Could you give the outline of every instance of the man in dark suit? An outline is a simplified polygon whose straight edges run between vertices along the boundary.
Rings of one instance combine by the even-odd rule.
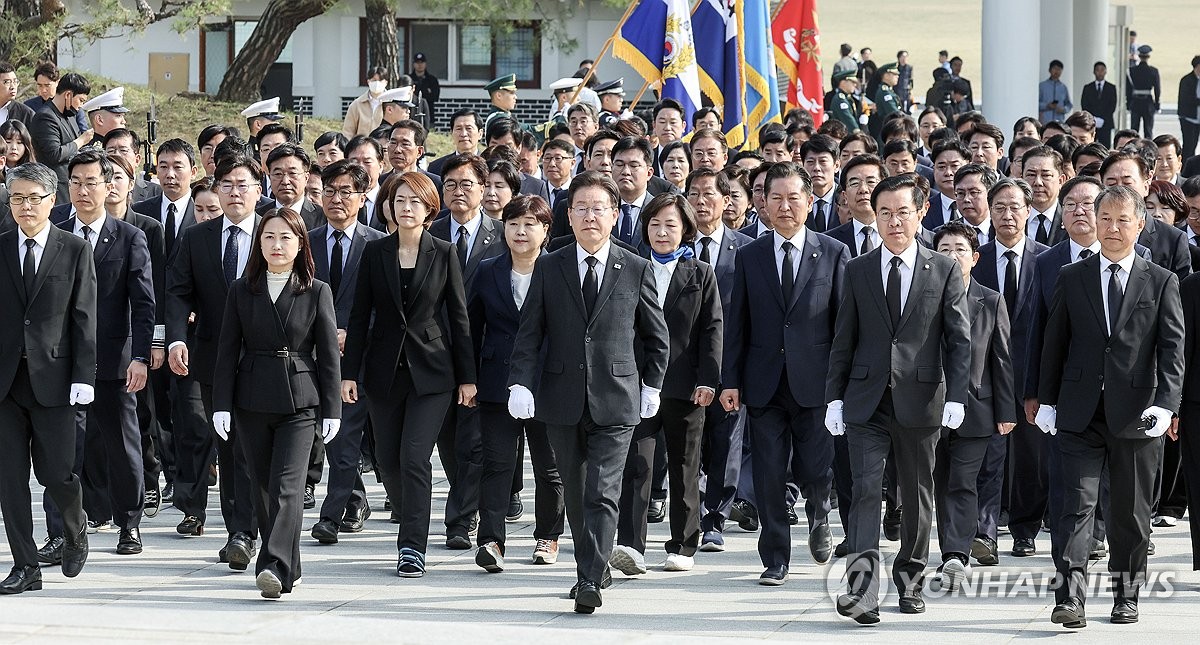
[[[1136,242],[1150,249],[1154,263],[1175,273],[1181,280],[1189,275],[1191,270],[1191,256],[1188,250],[1188,243],[1184,234],[1180,229],[1163,223],[1153,218],[1147,218]],[[1131,188],[1144,198],[1149,195],[1152,167],[1144,157],[1133,151],[1121,150],[1109,155],[1101,164],[1101,178],[1106,186],[1124,185]]]
[[[976,231],[978,240],[981,246],[993,241],[996,233],[991,221],[988,209],[987,196],[992,186],[999,180],[1000,176],[995,169],[980,163],[969,163],[959,168],[955,173],[954,182],[956,203],[961,213],[963,223],[971,227]]]
[[[118,128],[110,131],[105,137],[103,144],[105,152],[112,156],[121,156],[127,159],[134,172],[132,196],[129,203],[136,203],[162,195],[162,189],[159,184],[146,179],[141,171],[143,167],[143,161],[141,153],[142,143],[136,132],[125,128]]]
[[[356,289],[358,270],[366,242],[384,237],[383,233],[359,223],[357,217],[369,179],[365,171],[359,166],[343,160],[330,165],[321,173],[324,192],[324,213],[328,223],[310,231],[309,236],[318,279],[329,284],[333,292],[338,327],[339,345],[343,344]],[[329,464],[329,474],[326,497],[321,507],[319,520],[311,532],[314,539],[327,544],[337,543],[339,531],[355,533],[363,530],[363,524],[371,513],[359,468],[362,438],[368,422],[365,394],[360,387],[360,399],[354,403],[343,403],[341,428],[337,437],[324,447]]]
[[[289,143],[284,143],[273,148],[268,156],[266,169],[272,188],[273,203],[256,208],[256,213],[261,216],[269,210],[287,208],[299,213],[308,231],[324,225],[325,217],[320,205],[305,197],[305,193],[311,161],[309,156],[302,147]]]
[[[504,253],[507,247],[501,223],[487,216],[481,209],[485,182],[488,175],[486,161],[474,154],[457,156],[444,163],[446,199],[449,215],[433,222],[429,234],[455,245],[463,275],[464,287],[469,293],[481,261]],[[478,508],[479,488],[483,461],[478,408],[453,404],[445,417],[438,441],[438,450],[451,486],[446,508],[447,548],[467,549],[471,547],[470,528]]]
[[[957,430],[964,419],[969,380],[970,352],[970,327],[961,270],[954,261],[922,247],[915,239],[926,198],[915,174],[884,179],[872,192],[873,207],[885,230],[882,246],[847,264],[845,293],[836,318],[826,391],[826,427],[835,436],[846,432],[854,476],[854,497],[849,530],[848,591],[836,601],[838,613],[865,624],[878,623],[879,524],[884,461],[890,448],[894,452],[900,488],[906,493],[900,550],[893,564],[893,576],[902,613],[922,613],[921,580],[926,563],[933,510],[933,475],[935,448],[942,426]]]
[[[1017,419],[1018,403],[1014,394],[1013,365],[1010,353],[1008,313],[1002,295],[972,279],[972,270],[979,262],[978,242],[972,231],[960,223],[948,223],[935,234],[935,250],[959,262],[966,286],[972,343],[969,395],[963,424],[956,430],[943,429],[938,445],[934,477],[937,502],[938,536],[942,554],[942,564],[938,569],[938,579],[943,590],[955,591],[970,570],[968,557],[977,534],[979,511],[977,479],[993,436],[1005,436],[1012,431]]]
[[[1045,442],[1040,432],[1025,420],[1023,411],[1016,402],[1005,418],[1019,414],[1020,419],[1012,434],[991,434],[986,456],[978,472],[978,530],[970,552],[983,565],[998,565],[996,542],[1006,474],[1006,462],[1011,470],[1010,528],[1014,541],[1012,555],[1020,557],[1036,554],[1035,541],[1046,512],[1047,485],[1045,463]],[[1014,389],[1025,381],[1025,357],[1034,313],[1027,303],[1037,296],[1036,257],[1048,248],[1026,235],[1035,191],[1022,179],[1002,178],[988,190],[987,201],[995,240],[979,247],[979,260],[972,271],[973,281],[1002,295],[1010,326],[1012,355],[1023,358],[1010,372],[1007,387]],[[1042,184],[1054,180],[1039,176]],[[1037,163],[1048,159],[1036,156]]]
[[[70,158],[94,138],[94,130],[81,130],[75,116],[92,90],[87,80],[78,74],[71,73],[63,76],[58,82],[57,92],[51,102],[35,115],[29,129],[37,159],[52,169],[58,177],[58,185],[56,191],[56,202],[69,203],[67,164]]]
[[[157,174],[163,193],[155,198],[133,204],[132,209],[136,212],[156,220],[162,224],[165,238],[165,252],[169,262],[174,255],[176,243],[184,232],[196,223],[190,185],[196,173],[196,158],[194,150],[189,143],[181,139],[171,139],[162,143],[156,152]]]
[[[653,272],[647,261],[609,242],[617,217],[620,196],[615,182],[599,173],[585,172],[572,181],[569,198],[576,243],[541,258],[535,267],[511,361],[509,409],[514,418],[536,418],[546,423],[564,484],[567,513],[575,543],[578,582],[572,590],[577,613],[591,613],[599,607],[615,533],[621,480],[634,425],[657,412],[669,353],[668,332],[657,298]],[[537,396],[525,385],[537,382],[541,373]]]
[[[758,552],[765,569],[758,581],[763,585],[780,585],[787,581],[791,547],[783,484],[790,470],[806,500],[810,552],[818,565],[827,562],[833,553],[832,536],[828,521],[834,452],[833,439],[822,427],[825,374],[842,287],[843,273],[850,256],[844,244],[805,228],[813,197],[807,173],[797,164],[787,162],[774,165],[768,172],[765,185],[766,205],[776,229],[773,235],[753,241],[738,252],[729,317],[726,324],[721,400],[728,411],[737,410],[744,400],[749,409],[749,427],[753,435],[752,463],[761,527]]]
[[[613,147],[612,175],[620,192],[620,200],[617,223],[613,231],[615,237],[625,243],[638,249],[641,255],[648,256],[648,244],[641,237],[640,229],[637,224],[641,211],[652,198],[647,189],[649,179],[653,176],[652,162],[653,152],[648,141],[644,138],[624,137]]]
[[[214,178],[224,216],[188,228],[177,244],[167,275],[167,343],[171,370],[180,377],[193,375],[199,387],[206,420],[212,418],[212,393],[217,344],[230,284],[244,272],[258,219],[253,210],[261,191],[262,172],[257,162],[245,156],[234,156],[219,163]],[[252,490],[239,442],[227,440],[215,443],[219,462],[221,509],[229,539],[222,553],[232,569],[245,571],[254,553],[257,529],[252,501]],[[199,422],[184,428],[175,427],[179,456],[174,504],[185,516],[176,529],[180,535],[203,535],[206,514],[209,469],[214,440],[212,426]],[[189,317],[194,311],[196,327],[192,347],[188,332]]]
[[[80,481],[74,473],[75,451],[74,406],[92,403],[96,376],[96,274],[89,247],[84,241],[48,224],[58,178],[52,169],[34,162],[7,170],[6,182],[19,229],[0,234],[0,259],[11,280],[0,282],[0,295],[9,305],[0,309],[0,439],[0,505],[15,564],[9,576],[0,583],[0,593],[12,594],[41,589],[42,580],[34,543],[29,483],[31,462],[38,481],[44,485],[62,514],[65,528],[62,567],[65,577],[77,577],[87,560],[88,544]]]
[[[927,230],[935,230],[945,223],[962,219],[954,188],[954,178],[958,169],[970,162],[971,155],[961,142],[955,140],[936,143],[931,155],[934,168],[934,189],[930,198],[930,206],[923,219],[922,226]]]
[[[454,156],[464,154],[477,154],[479,142],[482,134],[483,122],[479,115],[473,108],[465,107],[457,110],[450,116],[450,134],[454,147],[454,151],[431,162],[428,167],[429,172],[438,176],[444,175],[443,163]]]
[[[97,347],[97,376],[94,399],[86,414],[77,416],[77,436],[85,438],[82,471],[88,493],[97,497],[86,502],[99,518],[111,517],[119,529],[117,553],[125,556],[143,551],[139,527],[145,495],[141,437],[136,411],[136,393],[144,388],[148,378],[151,343],[155,321],[155,301],[150,254],[145,234],[133,225],[105,214],[104,201],[112,182],[113,167],[106,154],[89,149],[78,154],[69,162],[69,186],[76,214],[58,227],[81,238],[92,247],[97,277],[97,337],[106,341]]]
[[[1197,88],[1200,83],[1200,55],[1191,58],[1192,71],[1181,78],[1179,84],[1177,112],[1179,116],[1182,138],[1182,147],[1181,162],[1185,163],[1196,154],[1197,145],[1200,140],[1200,93]]]
[[[1124,185],[1104,189],[1095,200],[1102,252],[1062,269],[1048,318],[1042,355],[1037,424],[1045,432],[1055,435],[1062,455],[1063,510],[1054,527],[1062,550],[1054,557],[1059,578],[1051,621],[1069,628],[1085,627],[1086,570],[1101,472],[1107,465],[1113,490],[1107,510],[1110,547],[1109,565],[1115,598],[1111,621],[1120,624],[1137,623],[1139,588],[1145,584],[1155,474],[1162,456],[1162,439],[1180,405],[1183,390],[1184,324],[1177,275],[1136,256],[1134,246],[1147,218],[1142,194]]]
[[[413,171],[422,173],[434,183],[439,195],[444,197],[441,175],[423,170],[416,165],[424,156],[428,132],[418,121],[407,119],[398,122],[391,128],[387,151],[387,157],[392,169],[387,173],[379,177],[380,185],[393,174]],[[440,170],[446,171],[445,161]]]
[[[836,207],[838,196],[837,192],[838,188],[836,179],[840,170],[840,156],[837,140],[827,135],[817,133],[801,145],[800,152],[804,167],[810,177],[813,188],[814,201],[812,211],[806,221],[806,226],[816,232],[825,232],[840,225]]]
[[[0,61],[0,124],[12,120],[19,121],[28,128],[35,115],[33,109],[16,99],[17,90],[19,84],[16,70],[13,65],[5,61]]]
[[[623,136],[610,129],[602,129],[590,137],[585,144],[583,165],[585,170],[595,171],[608,176],[613,177],[613,151],[617,143]],[[541,194],[552,207],[553,219],[550,232],[551,239],[572,235],[568,213],[569,200],[565,198],[567,194],[566,187],[557,189],[552,196],[550,183],[543,178],[539,178],[540,188],[538,192],[526,191],[524,179],[521,192],[525,194]],[[646,191],[653,196],[659,194],[648,182]],[[659,177],[652,177],[651,182]]]
[[[1059,243],[1067,237],[1062,220],[1062,214],[1059,204],[1059,193],[1067,178],[1062,155],[1048,146],[1038,146],[1028,150],[1022,155],[1021,164],[1022,170],[1021,177],[1032,189],[1032,200],[1025,226],[1025,235],[1036,242],[1048,247]]]
[[[1093,70],[1095,80],[1085,85],[1082,90],[1080,105],[1081,109],[1092,114],[1097,121],[1096,140],[1107,147],[1111,147],[1117,100],[1116,86],[1105,80],[1107,69],[1105,62],[1099,61],[1094,63]]]

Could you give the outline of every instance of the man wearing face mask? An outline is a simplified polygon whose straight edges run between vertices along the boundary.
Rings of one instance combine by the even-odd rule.
[[[37,160],[51,168],[58,177],[56,200],[60,203],[67,203],[69,199],[67,165],[70,158],[94,139],[94,132],[90,130],[81,132],[75,116],[83,103],[87,101],[91,88],[87,80],[79,74],[70,73],[62,77],[57,85],[57,92],[49,104],[35,116],[29,128]]]
[[[382,105],[381,96],[387,88],[388,80],[388,70],[384,67],[373,67],[369,69],[367,83],[368,91],[357,98],[348,107],[343,126],[342,133],[349,139],[359,135],[367,135],[382,122]]]

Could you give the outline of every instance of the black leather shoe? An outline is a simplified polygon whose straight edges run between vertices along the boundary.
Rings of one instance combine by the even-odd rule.
[[[339,525],[331,520],[322,520],[315,524],[311,531],[311,536],[321,544],[334,544],[338,543]]]
[[[307,510],[315,508],[316,504],[315,491],[315,486],[308,484],[306,484],[303,500],[303,508]]]
[[[1014,543],[1011,554],[1016,557],[1027,557],[1035,555],[1037,553],[1035,541],[1029,538],[1017,538]]]
[[[666,500],[656,499],[652,499],[649,505],[647,517],[647,523],[660,523],[664,521],[666,517]]]
[[[233,570],[243,571],[247,569],[255,552],[255,548],[254,541],[247,535],[243,533],[236,533],[229,541],[226,547],[229,568]]]
[[[759,516],[757,509],[752,503],[746,500],[734,500],[731,510],[731,519],[737,522],[738,526],[744,531],[753,532],[758,531],[760,527]]]
[[[347,510],[341,522],[340,530],[350,533],[357,533],[364,530],[365,522],[371,515],[371,510],[369,506],[364,505],[363,507]]]
[[[867,608],[863,603],[863,595],[859,592],[840,595],[836,603],[836,609],[839,615],[850,618],[863,625],[874,625],[880,621],[878,607]]]
[[[189,515],[184,518],[177,526],[176,530],[178,534],[188,536],[199,536],[203,535],[204,528],[204,524],[198,517]]]
[[[1139,615],[1137,602],[1133,600],[1123,599],[1118,599],[1115,604],[1110,616],[1112,624],[1133,624],[1138,622]]]
[[[843,540],[835,547],[833,553],[834,557],[839,558],[845,557],[849,554],[848,540]]]
[[[66,535],[63,548],[62,572],[65,577],[72,578],[78,576],[82,570],[88,558],[89,548],[88,540],[85,526],[77,535]]]
[[[760,576],[758,581],[760,585],[769,586],[780,586],[784,584],[788,577],[788,570],[786,566],[780,565],[768,567]]]
[[[599,586],[601,590],[609,588],[612,584],[611,569],[607,567],[605,569]],[[580,582],[577,582],[571,589],[569,593],[569,599],[575,599],[579,588]]]
[[[595,582],[588,580],[583,580],[578,583],[576,590],[574,610],[577,613],[586,614],[590,614],[603,604],[600,588]]]
[[[505,521],[508,522],[516,522],[520,520],[524,513],[524,507],[521,499],[519,493],[514,493],[511,497],[509,506],[506,512]]]
[[[37,552],[37,558],[40,564],[57,565],[61,564],[62,560],[64,540],[62,537],[48,537],[45,543]]]
[[[811,555],[817,564],[826,564],[830,559],[833,547],[832,540],[832,534],[828,522],[817,526],[811,531],[808,539],[808,543]]]
[[[471,548],[471,542],[468,536],[455,534],[447,536],[445,544],[447,549],[458,550],[466,550]]]
[[[988,537],[977,537],[972,541],[971,550],[971,555],[980,565],[989,566],[993,566],[999,563],[997,548],[995,541]]]
[[[219,563],[228,563],[228,543],[220,549],[218,553],[218,559]]]
[[[1092,538],[1089,552],[1088,559],[1093,561],[1102,559],[1107,556],[1107,550],[1105,542],[1094,538]]]
[[[120,529],[119,537],[116,549],[116,553],[120,555],[131,555],[143,553],[143,547],[139,528],[135,527],[127,529]]]
[[[1065,601],[1056,605],[1053,610],[1051,616],[1052,623],[1061,624],[1065,627],[1074,629],[1081,628],[1086,626],[1086,618],[1083,604],[1078,598],[1070,597]]]
[[[383,503],[383,510],[391,511],[392,509],[392,505],[389,497],[385,497],[385,499]]]
[[[899,608],[901,613],[910,614],[915,614],[924,613],[926,608],[924,599],[919,591],[913,592],[906,592],[902,593],[899,599]]]
[[[889,541],[898,541],[900,538],[900,533],[902,514],[903,509],[900,505],[885,512],[882,522],[884,538]]]
[[[168,504],[173,504],[174,501],[175,487],[173,483],[168,482],[162,490],[161,497],[162,502]]]
[[[795,526],[799,524],[799,519],[794,507],[788,506],[786,515],[789,526]]]
[[[39,566],[28,566],[26,567],[13,567],[9,576],[0,583],[0,594],[18,594],[27,591],[42,590],[42,576]]]

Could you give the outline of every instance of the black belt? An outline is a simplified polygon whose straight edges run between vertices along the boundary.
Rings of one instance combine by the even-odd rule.
[[[249,352],[251,355],[284,358],[290,357],[295,358],[303,357],[307,354],[303,352],[292,351],[285,349],[280,350],[254,350]],[[310,353],[306,355],[312,355]]]

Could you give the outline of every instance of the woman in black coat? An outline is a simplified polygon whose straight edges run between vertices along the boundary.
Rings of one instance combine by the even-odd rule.
[[[507,412],[509,361],[520,320],[520,312],[530,285],[535,262],[545,247],[553,217],[550,208],[540,196],[519,195],[503,207],[504,232],[509,253],[481,262],[468,303],[473,338],[479,359],[478,399],[480,403],[483,456],[476,563],[490,573],[504,569],[505,518],[510,501],[510,484],[515,473],[522,469],[520,444],[523,434],[527,439],[536,484],[533,564],[552,564],[557,561],[558,540],[564,529],[564,498],[563,487],[545,425],[537,420],[516,420]]]
[[[692,249],[697,228],[694,209],[682,195],[664,193],[654,198],[641,212],[642,236],[650,245],[659,301],[664,311],[670,336],[670,357],[661,394],[661,407],[658,415],[642,421],[635,429],[624,474],[617,540],[609,563],[627,575],[644,573],[647,520],[656,437],[661,429],[666,447],[669,482],[671,539],[664,545],[668,555],[664,571],[685,571],[691,569],[700,540],[699,463],[706,407],[713,401],[720,374],[722,339],[722,311],[713,267],[694,258]]]
[[[399,515],[397,576],[423,577],[431,510],[432,468],[430,459],[443,421],[451,403],[474,407],[476,374],[461,269],[454,246],[431,236],[426,229],[441,205],[435,185],[423,174],[415,171],[402,174],[379,199],[391,202],[396,231],[387,237],[367,243],[364,248],[342,363],[342,375],[362,375],[372,423],[376,464],[389,497]],[[355,403],[361,393],[355,380],[342,382],[342,399]]]
[[[237,434],[255,490],[254,502],[263,541],[256,565],[256,584],[264,598],[275,598],[290,591],[301,575],[299,545],[306,474],[318,419],[322,420],[322,437],[327,444],[340,429],[341,404],[337,328],[331,290],[326,284],[314,279],[314,267],[302,218],[289,208],[269,212],[260,220],[244,275],[230,286],[219,342],[213,393],[213,426],[222,440],[228,440],[232,412],[237,418]]]

